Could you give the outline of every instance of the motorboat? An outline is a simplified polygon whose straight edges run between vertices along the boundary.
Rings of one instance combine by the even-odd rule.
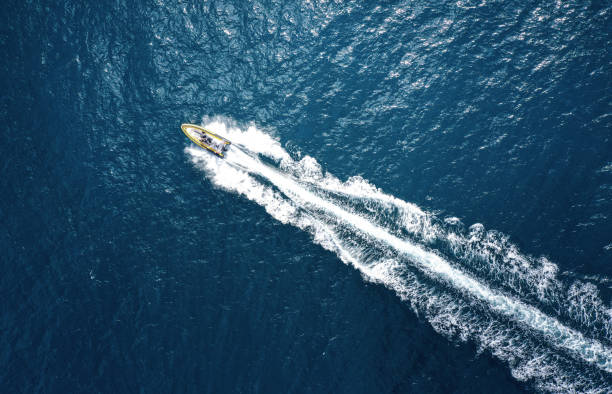
[[[231,142],[224,138],[200,126],[192,124],[182,124],[181,128],[185,135],[194,143],[201,147],[209,150],[221,157],[224,157],[224,153],[229,149]]]

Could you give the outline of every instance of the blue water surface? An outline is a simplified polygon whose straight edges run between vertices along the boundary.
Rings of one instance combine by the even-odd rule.
[[[312,241],[312,235],[275,220],[259,204],[214,186],[184,153],[189,143],[178,126],[218,117],[241,126],[252,124],[276,138],[295,157],[308,155],[342,180],[359,175],[391,195],[416,204],[440,218],[458,217],[466,227],[478,222],[505,235],[526,255],[543,256],[558,266],[560,281],[591,283],[605,308],[610,308],[612,265],[612,99],[611,57],[612,5],[597,1],[318,2],[252,1],[8,1],[0,12],[0,121],[0,164],[0,387],[2,392],[349,392],[514,392],[554,389],[535,378],[522,379],[509,361],[469,339],[438,334],[428,319],[382,284],[373,283]],[[610,373],[576,360],[571,381],[584,372],[597,375],[596,388],[605,392],[612,386]],[[610,347],[610,337],[577,324],[572,327]]]

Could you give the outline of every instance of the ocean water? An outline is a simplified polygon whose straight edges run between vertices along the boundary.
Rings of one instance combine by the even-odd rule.
[[[612,392],[612,55],[612,6],[608,2],[459,0],[451,2],[217,1],[8,1],[1,9],[0,164],[0,392],[211,392],[281,393],[332,392]],[[181,122],[200,124],[234,142],[223,160],[190,143],[180,130]]]

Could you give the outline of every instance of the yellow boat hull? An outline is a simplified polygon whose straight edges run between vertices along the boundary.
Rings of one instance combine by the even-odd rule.
[[[224,157],[224,152],[228,149],[231,142],[197,125],[191,124],[182,124],[181,128],[184,133],[193,143],[214,153],[221,157]]]

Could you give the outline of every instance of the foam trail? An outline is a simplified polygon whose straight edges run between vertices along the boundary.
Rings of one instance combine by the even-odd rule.
[[[324,210],[372,237],[384,242],[398,251],[408,256],[412,262],[428,274],[442,279],[463,292],[488,303],[493,310],[542,333],[558,347],[564,348],[579,355],[584,361],[596,364],[599,368],[612,373],[612,350],[593,340],[586,338],[580,333],[564,325],[533,307],[522,302],[490,289],[473,278],[452,266],[440,256],[421,247],[394,236],[360,216],[349,212],[317,196],[282,174],[245,154],[241,153],[233,156],[230,162],[235,162],[270,181],[284,193],[292,198]]]
[[[458,219],[451,218],[441,224],[430,214],[415,205],[385,194],[361,178],[355,177],[343,182],[329,174],[324,174],[317,162],[306,156],[297,162],[270,136],[252,127],[245,131],[227,126],[226,121],[208,123],[207,127],[242,145],[244,150],[235,145],[224,161],[193,148],[186,149],[193,162],[202,167],[215,185],[240,193],[261,205],[277,220],[296,226],[313,234],[315,242],[336,253],[341,260],[356,267],[368,279],[384,284],[410,303],[417,313],[422,313],[438,332],[466,340],[470,338],[508,362],[515,377],[522,380],[535,379],[539,388],[555,391],[605,391],[610,388],[609,375],[612,371],[612,351],[608,339],[612,313],[597,296],[597,286],[576,282],[569,287],[565,297],[557,290],[565,285],[556,278],[557,267],[543,258],[533,265],[530,256],[521,255],[514,245],[500,243],[498,238],[491,238],[477,225],[471,227],[467,236],[446,230],[443,225],[456,226]],[[573,327],[563,322],[547,308],[545,312],[536,306],[541,299],[543,305],[553,305],[553,311],[574,310]],[[458,246],[463,253],[444,257],[430,248],[437,248],[439,239]],[[518,287],[506,286],[504,274],[518,272],[522,281]],[[465,250],[478,252],[488,259],[478,267]],[[578,373],[574,364],[577,358],[593,368]],[[276,167],[262,162],[256,154],[264,155],[276,162]],[[409,231],[411,238],[396,229],[398,224]],[[429,278],[424,283],[418,275]],[[520,323],[510,325],[505,319]],[[536,291],[538,299],[529,296]],[[492,249],[497,255],[486,254]],[[416,271],[406,271],[410,266]],[[456,290],[450,293],[445,288]]]

